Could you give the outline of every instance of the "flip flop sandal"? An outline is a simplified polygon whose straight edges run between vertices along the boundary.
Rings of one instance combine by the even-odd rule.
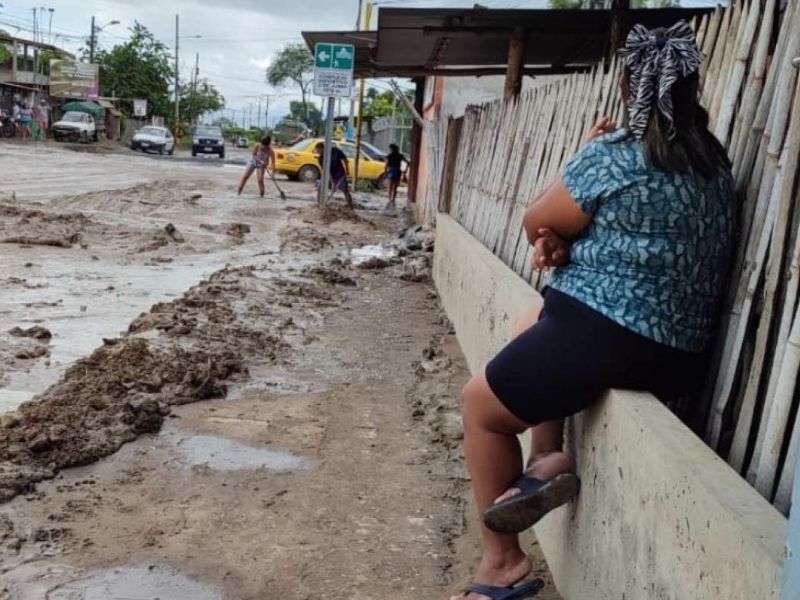
[[[521,493],[494,505],[484,512],[482,518],[484,524],[490,529],[498,533],[509,534],[519,533],[531,527],[550,511],[568,502],[577,495],[580,487],[580,479],[573,473],[563,473],[545,481],[524,475],[515,481],[510,487],[519,489]]]
[[[540,590],[544,587],[544,582],[540,579],[535,579],[510,587],[492,586],[474,583],[470,585],[465,589],[465,593],[473,593],[485,596],[492,600],[520,600],[536,596]]]

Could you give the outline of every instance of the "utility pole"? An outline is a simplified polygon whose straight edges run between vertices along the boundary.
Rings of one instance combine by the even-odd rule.
[[[199,75],[199,51],[196,54],[196,61],[195,68],[193,76],[192,93],[191,97],[193,104],[197,104],[197,90]],[[197,114],[195,115],[194,122],[195,126],[198,123],[200,114],[197,106],[194,106],[194,109],[197,110]]]
[[[269,129],[269,121],[268,123],[269,112],[270,96],[266,96],[266,101],[265,122],[265,129]]]
[[[55,10],[54,8],[50,8],[48,9],[49,13],[49,19],[48,36],[48,40],[51,45],[53,43],[52,34],[52,23]]]
[[[261,130],[262,102],[260,98],[258,103],[257,122],[257,128],[260,132]]]
[[[358,122],[356,130],[356,151],[353,180],[353,189],[357,190],[360,163],[363,117],[363,103],[365,91],[365,79],[361,78],[359,84],[358,113]],[[364,18],[364,30],[369,29],[371,21],[372,9],[372,4],[367,2]]]
[[[37,10],[34,6],[34,8],[32,8],[33,16],[33,35],[34,41],[38,41],[37,36]]]
[[[248,130],[251,129],[252,129],[252,114],[253,106],[252,102],[249,106],[249,125]]]
[[[89,51],[89,62],[92,63],[94,62],[95,46],[95,36],[96,34],[95,19],[94,15],[91,20],[90,46]]]
[[[175,25],[175,102],[174,129],[177,131],[180,118],[179,99],[179,15],[176,14]]]
[[[348,124],[348,128],[354,127],[354,121],[356,100],[351,95],[350,106],[350,110]],[[358,9],[356,22],[355,26],[356,30],[361,30],[361,19],[363,7],[363,0],[358,0]]]

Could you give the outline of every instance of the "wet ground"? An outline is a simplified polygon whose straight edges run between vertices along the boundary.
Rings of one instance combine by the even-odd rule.
[[[368,245],[395,243],[407,217],[385,212],[382,198],[360,195],[366,209],[353,216],[340,209],[322,213],[312,204],[312,189],[282,180],[289,201],[281,201],[273,187],[263,201],[255,195],[255,183],[241,199],[234,194],[239,168],[120,155],[0,145],[0,248],[6,265],[0,287],[0,520],[0,600],[304,599],[321,598],[372,600],[445,598],[467,577],[477,552],[461,450],[456,396],[468,373],[428,277],[429,246],[354,266],[352,250]],[[540,598],[556,598],[551,586]]]

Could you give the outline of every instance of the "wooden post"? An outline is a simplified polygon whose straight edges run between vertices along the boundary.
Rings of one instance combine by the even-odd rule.
[[[420,154],[422,135],[422,127],[415,119],[413,122],[411,136],[411,163],[408,190],[408,198],[410,203],[416,203],[416,193],[418,186],[418,166],[420,158]],[[417,112],[421,114],[423,110],[425,83],[425,77],[416,79],[415,97],[414,106]]]
[[[508,60],[504,93],[504,97],[506,101],[517,98],[521,92],[522,84],[523,69],[525,62],[525,34],[523,29],[519,27],[514,30],[509,40]]]
[[[463,123],[464,119],[461,117],[457,119],[451,119],[448,125],[447,137],[438,210],[443,213],[450,214],[451,201],[456,167]]]
[[[612,0],[611,6],[612,16],[611,27],[607,59],[610,64],[616,54],[617,50],[622,46],[628,25],[628,12],[630,8],[630,0]]]

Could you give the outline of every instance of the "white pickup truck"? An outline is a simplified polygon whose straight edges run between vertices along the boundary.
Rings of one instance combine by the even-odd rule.
[[[53,124],[52,129],[54,137],[56,141],[73,141],[87,143],[90,141],[97,141],[98,137],[98,132],[96,123],[94,117],[86,113],[70,111],[64,114],[61,120]]]

